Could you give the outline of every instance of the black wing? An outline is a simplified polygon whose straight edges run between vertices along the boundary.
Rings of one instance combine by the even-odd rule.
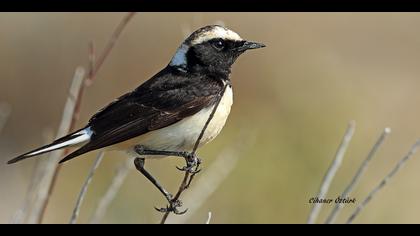
[[[94,131],[90,141],[82,147],[64,158],[61,163],[87,152],[122,142],[146,133],[150,131],[166,127],[198,112],[204,108],[213,105],[222,91],[223,85],[218,81],[214,79],[198,76],[188,77],[181,72],[174,71],[174,69],[168,67],[133,91],[122,96],[93,116],[90,120],[88,126]]]

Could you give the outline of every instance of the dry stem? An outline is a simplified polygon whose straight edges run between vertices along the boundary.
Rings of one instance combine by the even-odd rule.
[[[320,188],[319,192],[317,196],[318,199],[324,199],[329,189],[331,183],[337,171],[341,165],[344,157],[344,155],[351,140],[355,130],[355,122],[351,121],[349,124],[341,143],[337,151],[334,159],[325,175]],[[307,223],[311,224],[315,223],[320,212],[323,204],[314,204],[309,216]]]

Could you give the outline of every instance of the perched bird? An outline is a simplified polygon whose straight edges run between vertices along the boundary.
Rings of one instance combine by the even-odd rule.
[[[216,25],[209,25],[201,28],[192,33],[179,47],[168,65],[154,76],[134,90],[120,97],[99,111],[91,118],[86,126],[45,146],[41,147],[10,160],[9,164],[55,150],[72,146],[76,146],[80,148],[65,157],[60,163],[67,161],[88,152],[99,149],[127,151],[131,156],[142,157],[135,160],[136,167],[157,186],[169,201],[170,195],[150,176],[144,169],[144,158],[172,155],[184,156],[193,149],[196,141],[215,106],[218,105],[211,120],[202,136],[200,146],[205,144],[212,140],[219,134],[225,123],[230,112],[233,99],[232,87],[229,76],[231,72],[231,67],[240,54],[250,49],[265,47],[263,44],[247,41],[243,39],[236,33],[224,27]]]

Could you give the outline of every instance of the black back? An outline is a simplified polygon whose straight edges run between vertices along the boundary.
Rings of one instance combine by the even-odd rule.
[[[66,161],[84,153],[128,140],[151,131],[165,127],[175,123],[186,117],[193,115],[203,109],[216,103],[223,89],[223,80],[228,80],[228,74],[223,76],[219,74],[215,75],[199,73],[190,73],[168,66],[133,91],[120,97],[94,115],[90,120],[87,127],[90,127],[93,133],[90,141],[82,147],[69,155],[60,162]]]

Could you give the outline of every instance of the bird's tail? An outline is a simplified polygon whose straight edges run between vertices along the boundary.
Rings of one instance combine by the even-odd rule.
[[[92,132],[89,127],[87,127],[74,132],[55,141],[50,144],[41,147],[26,153],[15,158],[7,162],[7,164],[12,164],[25,159],[36,156],[59,149],[84,143],[87,141],[89,141],[92,134]]]

